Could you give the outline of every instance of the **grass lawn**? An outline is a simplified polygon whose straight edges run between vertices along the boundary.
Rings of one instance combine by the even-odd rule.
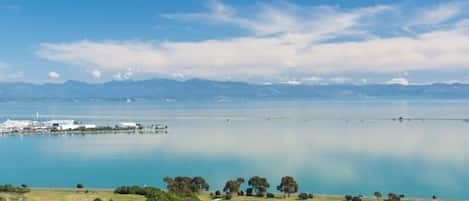
[[[96,191],[90,190],[87,194],[83,191],[78,192],[73,190],[33,190],[29,193],[25,194],[27,201],[92,201],[96,198],[100,198],[104,201],[108,201],[111,199],[114,201],[145,201],[146,199],[145,197],[137,195],[123,195],[115,194],[111,191]]]
[[[87,194],[83,191],[67,190],[32,190],[31,192],[23,195],[25,199],[21,199],[21,195],[11,194],[0,194],[0,197],[8,198],[8,201],[75,201],[92,201],[96,198],[100,198],[104,201],[108,201],[111,199],[114,201],[144,201],[147,199],[145,197],[136,195],[125,195],[115,194],[111,191],[99,190],[90,190]],[[232,201],[298,201],[296,195],[292,195],[291,197],[287,198],[264,198],[241,196],[233,196]],[[321,196],[317,196],[313,199],[308,201],[341,201],[345,200],[341,197]],[[201,201],[213,201],[208,193],[201,193],[199,197],[200,197]],[[370,199],[364,199],[364,201],[375,201]]]
[[[292,195],[288,198],[272,198],[266,199],[268,198],[262,198],[246,196],[233,196],[231,200],[232,201],[300,201],[297,199],[297,195]],[[314,199],[309,199],[306,201],[344,201],[343,197],[321,196],[315,196]],[[198,197],[203,201],[210,201],[212,200],[209,194],[210,193],[203,193]],[[370,201],[372,200],[363,199],[363,201]]]

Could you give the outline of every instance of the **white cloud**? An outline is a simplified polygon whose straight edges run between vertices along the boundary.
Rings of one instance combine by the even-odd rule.
[[[406,78],[402,77],[397,77],[399,78],[394,78],[386,82],[386,84],[397,84],[406,86],[409,85],[409,81]]]
[[[94,70],[91,70],[90,74],[94,77],[92,78],[99,79],[100,79],[102,75],[101,71],[97,69],[92,69]]]
[[[239,80],[252,80],[257,77],[275,80],[291,73],[310,74],[359,72],[388,73],[427,70],[469,69],[469,50],[465,44],[469,44],[469,29],[460,23],[456,25],[415,34],[411,36],[403,35],[388,37],[369,37],[368,25],[362,21],[374,19],[375,14],[392,11],[392,7],[380,6],[350,10],[342,10],[330,7],[303,8],[287,3],[280,6],[262,4],[251,18],[241,15],[237,10],[215,1],[211,6],[212,10],[208,13],[182,14],[170,14],[165,16],[171,19],[195,20],[206,19],[213,22],[236,25],[253,33],[251,35],[222,39],[209,39],[198,41],[177,42],[171,41],[158,42],[150,41],[92,41],[86,40],[64,43],[42,43],[36,54],[44,59],[82,66],[90,66],[102,69],[109,69],[117,73],[115,79],[129,79],[134,71],[125,73],[130,66],[138,73],[156,73],[160,75],[171,77],[175,75],[213,79],[229,78]],[[361,40],[335,40],[357,35]],[[335,79],[330,81],[341,83],[347,80]]]
[[[116,80],[127,80],[131,78],[133,74],[133,72],[131,68],[128,68],[127,71],[123,72],[118,72],[112,77]]]
[[[347,77],[332,77],[334,78],[330,78],[329,80],[334,83],[342,84],[347,83],[352,81],[352,79]]]
[[[451,3],[445,3],[434,6],[435,7],[425,8],[421,9],[417,14],[415,18],[411,21],[409,25],[434,25],[442,23],[451,19],[462,13],[464,10],[464,4],[460,3],[453,2]]]
[[[368,79],[364,78],[363,78],[360,80],[362,84],[367,84],[368,83]]]
[[[289,80],[285,82],[281,82],[284,84],[293,85],[300,85],[303,83],[301,81],[293,80]]]
[[[323,81],[323,78],[315,76],[310,76],[312,77],[307,77],[300,79],[304,82],[311,83],[317,83]]]
[[[54,79],[56,79],[60,77],[60,74],[54,71],[52,71],[48,73],[49,78]]]

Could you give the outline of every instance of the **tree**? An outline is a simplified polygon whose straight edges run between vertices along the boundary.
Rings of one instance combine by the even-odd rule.
[[[382,196],[381,192],[378,192],[378,191],[374,193],[375,198],[376,196],[377,201],[382,198]]]
[[[227,181],[224,188],[223,189],[224,192],[237,193],[238,195],[240,191],[240,187],[243,182],[244,184],[244,179],[240,177],[241,178],[239,178],[235,180],[231,180]]]
[[[296,193],[298,190],[298,184],[293,177],[289,176],[286,176],[281,178],[281,182],[279,186],[277,186],[277,190],[284,193],[285,193],[289,198],[291,193]]]
[[[181,198],[185,201],[196,201],[201,200],[193,193],[197,193],[199,189],[199,187],[202,187],[208,189],[208,184],[205,183],[207,182],[201,182],[199,181],[203,181],[198,179],[197,183],[201,185],[198,186],[193,184],[193,179],[189,177],[184,177],[178,176],[180,177],[175,177],[174,179],[170,177],[165,177],[163,181],[167,183],[167,188],[169,193],[171,194],[171,193]],[[170,198],[166,197],[162,197],[165,199]]]
[[[267,190],[270,186],[266,178],[257,176],[256,176],[249,178],[248,184],[253,188],[256,193],[256,195],[262,196]]]
[[[185,193],[190,192],[197,193],[201,191],[202,190],[206,190],[206,192],[209,188],[209,185],[204,178],[199,176],[193,178],[189,177],[179,176],[174,178],[174,179],[170,177],[166,177],[163,179],[167,186],[168,191],[172,192],[181,193]]]
[[[209,185],[203,177],[197,176],[192,179],[191,183],[193,187],[193,192],[199,192],[204,190],[207,191],[209,190]]]

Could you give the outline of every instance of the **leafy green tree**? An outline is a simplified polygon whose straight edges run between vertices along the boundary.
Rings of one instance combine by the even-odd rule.
[[[209,189],[209,185],[203,177],[197,176],[192,179],[191,183],[193,190],[193,192],[208,191]]]
[[[281,182],[280,185],[277,186],[277,190],[286,194],[287,194],[288,198],[291,195],[289,194],[298,192],[298,184],[293,177],[289,176],[286,176],[281,178]]]
[[[198,193],[198,186],[193,184],[193,179],[189,177],[184,177],[178,176],[180,177],[175,177],[174,179],[170,177],[166,177],[165,176],[164,181],[167,185],[168,192],[172,193],[178,196],[183,198],[186,201],[194,201],[194,200],[198,201],[199,199],[194,193]],[[208,184],[202,184],[205,182],[201,182],[199,187],[201,186],[207,189],[208,189]]]
[[[224,192],[237,193],[239,194],[240,190],[240,187],[243,182],[244,184],[244,179],[240,177],[241,178],[239,178],[235,180],[231,180],[227,181],[223,190]]]
[[[254,176],[249,179],[248,183],[255,191],[257,196],[263,196],[263,195],[267,190],[270,186],[266,178],[257,176]]]

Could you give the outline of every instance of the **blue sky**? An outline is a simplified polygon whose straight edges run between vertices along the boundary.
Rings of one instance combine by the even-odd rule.
[[[36,1],[0,0],[0,80],[11,82],[62,82],[66,80],[80,80],[90,82],[103,82],[111,80],[142,79],[158,77],[180,79],[200,78],[218,80],[233,80],[257,83],[320,84],[346,83],[361,84],[380,83],[425,84],[437,82],[452,83],[456,82],[469,83],[469,5],[469,1],[304,1],[224,1],[220,0],[196,1],[148,1],[144,0],[126,1],[81,1],[73,4],[69,1]]]

